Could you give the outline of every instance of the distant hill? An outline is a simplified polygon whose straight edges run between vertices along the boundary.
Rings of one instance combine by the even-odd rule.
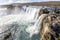
[[[50,1],[46,2],[39,2],[27,3],[16,3],[14,4],[21,5],[27,5],[38,6],[60,6],[60,1]]]
[[[5,4],[6,5],[14,5],[21,6],[25,5],[30,6],[28,5],[35,6],[60,6],[60,1],[50,1],[46,2],[38,2],[26,3],[17,3]]]

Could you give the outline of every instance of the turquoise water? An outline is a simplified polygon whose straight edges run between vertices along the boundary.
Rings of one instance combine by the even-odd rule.
[[[31,37],[29,37],[29,33],[26,32],[26,28],[27,28],[29,24],[16,24],[18,25],[15,24],[14,26],[18,27],[15,29],[16,31],[13,37],[13,40],[39,40],[39,34],[35,35],[34,35]]]
[[[39,28],[36,26],[31,28],[31,29],[29,29],[30,26],[34,26],[35,25],[35,23],[36,22],[34,18],[35,18],[36,14],[38,13],[39,10],[37,8],[31,8],[31,7],[28,7],[24,9],[24,8],[23,9],[21,8],[20,9],[17,7],[15,9],[13,9],[13,12],[11,14],[8,13],[9,11],[7,11],[6,15],[5,15],[6,10],[1,10],[1,12],[3,12],[3,13],[1,13],[1,17],[0,17],[0,26],[1,28],[0,28],[1,30],[0,30],[0,40],[3,40],[5,34],[6,33],[6,35],[9,35],[8,33],[11,33],[11,35],[9,36],[9,38],[6,39],[6,40],[39,40],[40,37],[39,37],[40,36],[39,33],[38,33],[40,30],[38,30]],[[25,30],[28,29],[28,31]],[[29,35],[32,34],[32,36]],[[37,29],[35,27],[37,27]],[[25,9],[27,9],[25,10]],[[32,30],[30,31],[30,30]],[[1,34],[3,34],[1,35]],[[3,9],[3,8],[2,8]],[[11,9],[12,10],[12,9]],[[11,12],[11,11],[10,11]],[[4,14],[4,15],[3,14]],[[3,15],[3,16],[2,15]],[[39,24],[38,24],[39,25]],[[1,38],[2,37],[2,38]],[[4,40],[5,40],[5,39]]]

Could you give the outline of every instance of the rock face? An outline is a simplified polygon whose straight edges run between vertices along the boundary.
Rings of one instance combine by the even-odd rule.
[[[48,14],[48,15],[44,20],[41,28],[40,35],[40,40],[60,40],[60,15],[58,14]]]

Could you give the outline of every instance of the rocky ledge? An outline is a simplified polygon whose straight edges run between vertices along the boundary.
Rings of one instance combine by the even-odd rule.
[[[60,40],[60,15],[58,14],[52,14],[54,15],[49,14],[48,15],[44,20],[42,24],[41,30],[40,33],[40,40]]]

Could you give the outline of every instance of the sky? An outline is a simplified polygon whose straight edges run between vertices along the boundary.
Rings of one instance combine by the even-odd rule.
[[[0,0],[0,4],[5,4],[10,3],[14,3],[18,2],[22,3],[26,2],[24,3],[29,2],[38,2],[49,1],[60,1],[60,0]]]

